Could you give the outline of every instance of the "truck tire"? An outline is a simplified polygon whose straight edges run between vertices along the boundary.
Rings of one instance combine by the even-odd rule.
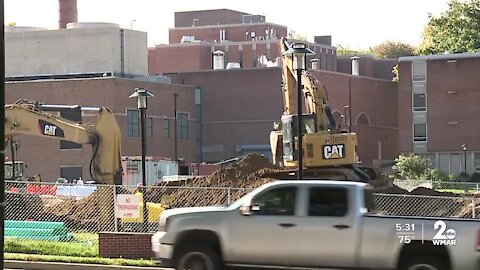
[[[399,270],[449,270],[448,266],[444,263],[442,259],[438,258],[431,257],[425,256],[416,256],[409,258],[405,259],[405,261],[400,264],[400,266]]]
[[[218,254],[209,247],[207,246],[196,245],[194,246],[187,246],[181,249],[175,261],[175,269],[178,270],[222,270],[223,268],[221,260]]]

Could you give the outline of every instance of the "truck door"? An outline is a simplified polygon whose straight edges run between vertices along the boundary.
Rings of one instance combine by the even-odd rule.
[[[354,203],[348,199],[353,198],[353,194],[349,194],[353,190],[346,187],[309,186],[303,197],[306,208],[302,216],[297,218],[296,237],[297,241],[293,244],[298,247],[297,255],[299,260],[306,266],[344,268],[354,267],[356,252],[356,237],[358,224],[354,224],[355,218]]]
[[[282,186],[268,189],[253,198],[252,204],[257,209],[250,214],[246,216],[237,211],[229,219],[227,238],[228,248],[225,255],[227,261],[240,264],[275,265],[288,265],[294,261],[298,256],[297,251],[298,247],[291,243],[298,237],[295,233],[295,226],[297,225],[296,214],[298,211],[298,187],[292,186]]]

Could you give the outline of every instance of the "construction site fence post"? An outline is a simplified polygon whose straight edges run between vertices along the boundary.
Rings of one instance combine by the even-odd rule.
[[[227,192],[227,205],[230,205],[231,201],[231,191],[230,187],[228,187]]]
[[[472,218],[476,218],[475,207],[476,206],[475,203],[475,198],[472,198]]]
[[[116,211],[117,199],[117,193],[116,189],[117,191],[117,186],[114,186],[113,189],[113,197],[114,211]],[[118,232],[118,220],[115,212],[114,215],[114,222],[115,232]]]

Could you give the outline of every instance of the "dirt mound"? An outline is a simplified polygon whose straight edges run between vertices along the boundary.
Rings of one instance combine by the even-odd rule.
[[[408,191],[397,186],[394,185],[385,189],[383,189],[375,190],[376,193],[391,194],[409,194],[409,192]]]
[[[454,193],[446,192],[440,192],[433,189],[422,187],[417,187],[408,194],[412,195],[416,195],[431,196],[435,196],[454,197],[458,197],[459,195]]]

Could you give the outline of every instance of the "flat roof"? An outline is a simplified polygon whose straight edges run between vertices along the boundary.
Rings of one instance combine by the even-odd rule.
[[[440,60],[461,59],[472,58],[476,58],[480,57],[480,53],[457,53],[453,54],[441,54],[435,55],[415,56],[400,57],[398,62],[404,62],[420,60],[426,60],[424,61],[433,60]]]

